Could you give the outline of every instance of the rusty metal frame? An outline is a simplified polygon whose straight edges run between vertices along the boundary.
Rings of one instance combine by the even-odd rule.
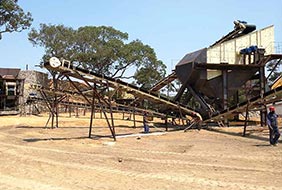
[[[52,68],[45,64],[46,68],[60,73],[60,76],[65,76],[66,78],[76,90],[78,94],[84,98],[91,107],[91,112],[89,128],[89,137],[91,137],[93,121],[93,116],[95,116],[95,108],[94,104],[96,100],[99,102],[100,108],[107,122],[109,128],[113,137],[116,141],[116,136],[115,129],[113,113],[114,112],[112,103],[111,101],[114,94],[119,89],[128,91],[136,97],[141,100],[146,99],[153,102],[160,103],[165,105],[166,109],[170,109],[174,112],[180,112],[186,115],[190,115],[192,117],[198,117],[201,119],[197,112],[181,104],[176,104],[177,102],[167,99],[149,91],[144,90],[132,85],[116,79],[114,79],[85,70],[84,69],[72,66],[71,67],[67,66],[63,63],[59,68]],[[141,108],[137,108],[131,105],[122,105],[122,107],[127,107],[127,111],[130,111],[133,116],[134,127],[136,127],[136,121],[135,114],[141,114],[145,111]],[[82,91],[73,81],[72,78],[74,78],[83,81],[91,90]],[[110,88],[114,88],[114,93],[107,99],[103,96],[103,91]],[[149,111],[152,115],[164,118],[164,117],[168,113],[163,111],[161,112],[157,111],[157,112],[151,110]],[[96,84],[100,84],[105,88],[101,90],[96,89]],[[87,91],[92,91],[92,95],[83,93]],[[106,112],[110,113],[110,116],[108,117]]]
[[[271,75],[280,63],[282,59],[281,57],[280,59],[278,59],[274,66],[266,78],[267,81]]]
[[[58,68],[53,68],[60,73],[59,77],[66,77],[73,87],[77,90],[79,95],[83,97],[91,107],[91,112],[89,128],[89,136],[91,138],[93,122],[93,117],[95,117],[95,102],[98,100],[101,111],[105,118],[114,140],[116,140],[115,128],[113,114],[114,111],[112,103],[112,99],[115,93],[119,90],[125,90],[134,95],[135,95],[136,99],[146,99],[149,101],[160,103],[164,103],[167,108],[166,109],[172,111],[182,119],[182,125],[183,123],[183,114],[189,115],[195,118],[194,114],[198,112],[186,107],[178,102],[178,101],[187,88],[190,92],[191,96],[195,96],[203,104],[202,106],[209,108],[211,113],[212,111],[207,103],[202,101],[203,97],[193,90],[193,88],[189,85],[182,85],[182,89],[176,99],[178,100],[171,101],[160,97],[154,92],[144,90],[121,81],[104,76],[96,74],[90,71],[89,72],[75,67],[66,67],[63,65]],[[251,109],[254,102],[260,101],[265,98],[265,85],[264,70],[265,62],[274,59],[275,56],[267,56],[256,65],[243,66],[239,65],[232,66],[224,64],[217,64],[213,65],[209,64],[204,65],[202,64],[198,64],[197,69],[217,69],[222,71],[223,89],[223,93],[224,101],[224,112],[212,114],[208,121],[214,120],[215,122],[222,121],[222,115],[226,115],[234,113],[235,111],[239,111],[246,107],[245,105],[239,105],[238,108],[233,109],[227,105],[228,91],[228,70],[239,70],[243,68],[259,68],[260,74],[260,98],[255,100],[248,104],[246,109]],[[58,112],[57,108],[59,101],[64,97],[58,98],[56,93],[53,93],[54,99],[53,105],[49,103],[51,108],[50,110],[52,118],[57,117],[55,114]],[[74,83],[72,78],[81,80],[88,86],[90,90],[83,91]],[[135,118],[136,110],[140,109],[131,105],[128,110],[130,110],[133,116],[134,127],[136,127]],[[113,94],[110,95],[108,99],[103,96],[103,92],[110,88],[114,88]],[[157,88],[170,82],[163,80]],[[101,84],[103,88],[102,90],[97,88],[96,84]],[[56,82],[54,82],[54,87],[56,90]],[[88,91],[93,94],[84,93]],[[163,109],[162,111],[163,115],[165,113]],[[170,80],[174,79],[172,76]],[[167,111],[165,115],[169,114]],[[108,117],[107,113],[111,115]],[[281,55],[280,58],[279,63],[281,60]]]
[[[92,101],[89,100],[88,97],[86,97],[73,81],[72,81],[70,77],[67,73],[63,73],[73,86],[84,98],[91,106],[91,112],[89,128],[89,138],[91,138],[92,131],[94,106],[95,98],[98,100],[107,123],[111,133],[114,140],[116,140],[115,128],[114,123],[113,113],[112,109],[111,100],[107,101],[97,90],[95,81],[93,81],[93,86],[82,76],[77,71],[73,71],[76,73],[78,79],[82,80],[88,87],[92,89],[93,93],[92,97]],[[110,119],[108,117],[106,111],[102,105],[103,105],[103,102],[109,107],[110,111]],[[109,119],[110,120],[112,121],[110,123]]]
[[[57,114],[54,108],[54,104],[52,100],[51,102],[50,100],[44,91],[41,90],[39,91],[43,99],[46,104],[48,109],[49,109],[50,113],[49,117],[45,125],[45,128],[47,128],[47,126],[51,118],[51,127],[53,130],[54,126],[54,119],[55,115],[58,115]],[[59,117],[56,117],[56,118],[57,119]],[[58,122],[55,123],[58,124]],[[58,127],[58,125],[55,126]]]

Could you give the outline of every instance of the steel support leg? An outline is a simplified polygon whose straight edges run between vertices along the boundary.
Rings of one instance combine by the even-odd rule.
[[[266,90],[265,89],[266,84],[265,77],[265,72],[264,67],[260,67],[259,75],[260,89],[260,95],[262,99],[263,97],[263,96]],[[261,126],[264,126],[266,123],[266,113],[267,115],[266,111],[260,111],[260,122]]]
[[[91,114],[90,119],[89,134],[89,138],[91,138],[92,128],[93,122],[93,118],[94,106],[95,108],[94,103],[95,100],[94,95],[94,91],[93,94],[91,108]]]
[[[246,108],[246,112],[244,126],[243,135],[245,138],[246,133],[246,129],[248,121],[249,113],[249,103]]]

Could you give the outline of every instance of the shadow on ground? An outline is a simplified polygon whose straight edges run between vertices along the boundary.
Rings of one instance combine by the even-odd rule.
[[[86,139],[89,137],[74,137],[66,138],[64,137],[60,138],[62,137],[58,137],[56,138],[31,138],[23,139],[23,141],[28,142],[32,142],[47,141],[59,141],[74,140],[82,139]]]

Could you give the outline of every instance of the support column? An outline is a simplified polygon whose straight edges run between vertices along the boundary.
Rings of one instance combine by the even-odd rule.
[[[76,118],[80,117],[79,116],[78,110],[79,112],[78,107],[76,107]]]
[[[58,89],[58,85],[57,81],[59,81],[55,78],[55,74],[54,76],[54,80],[53,83],[54,81],[55,98],[54,102],[55,108],[55,112],[54,110],[56,121],[56,128],[58,128],[58,98],[56,93]]]
[[[264,95],[264,94],[266,90],[265,89],[266,84],[265,77],[265,73],[264,66],[261,66],[259,71],[259,75],[260,91],[260,95],[262,99]],[[266,123],[266,114],[267,114],[266,110],[261,110],[260,113],[260,122],[261,126],[264,126]]]
[[[234,99],[236,103],[237,106],[239,102],[239,91],[237,91],[233,96]],[[239,121],[239,114],[236,114],[234,117],[235,120]]]
[[[222,86],[223,84],[222,88],[223,94],[223,108],[225,111],[228,107],[228,72],[227,70],[223,70],[222,73],[223,81]],[[224,121],[225,126],[227,123],[228,125],[228,121],[226,118]]]
[[[244,126],[243,135],[245,138],[246,133],[246,129],[248,121],[249,113],[249,103],[246,108],[246,112]]]
[[[267,106],[264,102],[264,109],[262,111],[263,113],[262,116],[263,114],[262,121],[264,121],[264,123],[261,123],[261,126],[263,126],[267,125]]]
[[[112,131],[112,135],[115,141],[116,141],[115,127],[114,122],[113,110],[112,103],[112,97],[114,96],[110,96],[108,100],[108,104],[110,111],[111,122],[111,126],[112,130],[110,131]],[[109,90],[109,85],[107,82],[107,87]],[[113,94],[114,95],[117,90],[115,90]],[[96,91],[96,86],[95,89]]]
[[[188,85],[187,87],[192,96],[197,100],[198,100],[201,105],[204,109],[205,110],[209,110],[209,107],[206,101],[198,94],[196,92],[192,87]]]
[[[49,101],[49,100],[47,96],[44,91],[41,91],[40,89],[40,93],[47,106],[47,108],[48,108],[50,112],[48,120],[46,123],[45,127],[46,129],[50,119],[53,119],[53,122],[54,122],[54,115],[53,110],[54,112],[53,107],[53,102]],[[53,128],[53,123],[51,124],[51,128]]]
[[[94,96],[94,88],[93,90],[93,94],[91,108],[90,124],[89,131],[89,138],[91,138],[92,129],[93,119],[93,114],[95,105],[94,104],[95,99]]]
[[[165,122],[165,126],[167,132],[168,130],[168,119],[166,115]]]
[[[222,85],[224,86],[222,86],[223,92],[223,97],[222,95],[223,99],[223,108],[224,110],[228,108],[228,74],[227,70],[223,70],[222,73],[223,81]]]
[[[54,98],[52,99],[52,103],[50,103],[52,112],[51,123],[51,127],[53,130],[54,126],[54,122],[55,122],[55,126],[58,127],[58,100],[56,92],[57,90],[57,86],[58,88],[57,83],[56,74],[55,72],[51,72],[52,76],[54,90],[53,93]],[[48,99],[47,95],[46,98]]]
[[[96,88],[95,84],[92,84],[95,86],[93,86],[81,75],[77,72],[76,72],[78,79],[80,79],[84,81],[85,83],[86,84],[92,89],[94,94],[98,101],[100,105],[105,118],[112,135],[115,141],[116,141],[116,138],[114,126],[113,123],[114,125],[113,119],[111,123],[110,124],[109,119],[106,112],[106,106],[108,106],[111,110],[111,101],[106,100],[101,93],[98,92]],[[82,92],[76,84],[72,81],[68,75],[66,75],[67,78],[71,83],[77,90],[87,101],[89,104],[93,103],[89,101],[89,100]],[[112,119],[112,115],[111,113],[111,117]],[[105,104],[105,109],[104,107]]]
[[[135,115],[135,106],[137,105],[134,105],[133,112],[133,116],[134,128],[136,128],[136,124]]]

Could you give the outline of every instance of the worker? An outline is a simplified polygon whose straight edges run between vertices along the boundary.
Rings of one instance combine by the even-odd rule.
[[[148,117],[148,113],[146,112],[144,112],[143,118],[144,132],[145,133],[149,133]]]
[[[267,115],[267,122],[269,129],[269,138],[270,144],[276,146],[278,142],[279,136],[280,138],[280,133],[278,127],[277,119],[278,115],[275,112],[275,107],[271,106],[269,108],[269,113]]]

